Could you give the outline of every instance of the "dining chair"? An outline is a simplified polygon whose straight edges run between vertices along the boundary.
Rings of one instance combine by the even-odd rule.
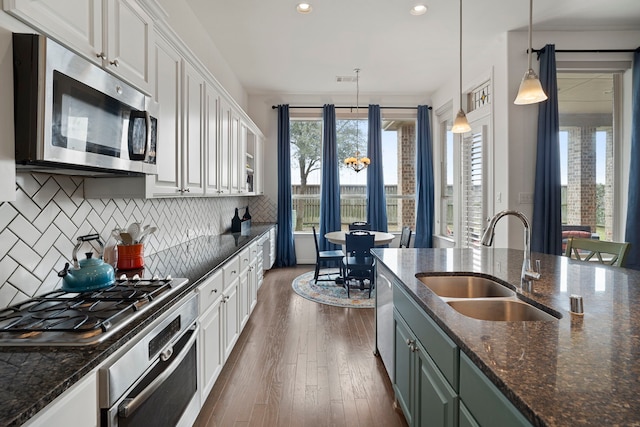
[[[567,242],[565,255],[570,258],[585,261],[596,261],[603,264],[621,267],[624,267],[627,255],[630,247],[630,243],[624,242],[614,242],[604,241],[587,238],[582,238],[570,237]]]
[[[369,250],[374,247],[374,235],[362,230],[356,230],[345,235],[346,256],[342,258],[342,266],[344,282],[347,292],[347,296],[350,297],[350,284],[353,280],[360,285],[360,290],[369,289],[369,299],[371,296],[371,291],[374,285],[375,265],[375,261]]]
[[[403,226],[402,228],[399,245],[398,247],[401,248],[408,248],[410,244],[412,232],[409,226]]]
[[[357,222],[350,223],[349,226],[349,231],[360,230],[364,230],[371,231],[371,224],[367,222],[359,221],[355,221]]]
[[[335,279],[330,279],[331,275],[340,274],[338,273],[326,273],[320,274],[320,269],[330,265],[338,268],[342,268],[341,264],[344,254],[341,250],[334,250],[320,251],[319,248],[315,226],[312,226],[313,233],[316,252],[316,261],[314,277],[314,282],[323,281],[335,281]],[[325,279],[318,279],[320,275],[330,277]]]

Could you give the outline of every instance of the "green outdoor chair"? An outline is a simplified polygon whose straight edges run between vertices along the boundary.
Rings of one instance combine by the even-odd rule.
[[[624,242],[621,243],[617,242],[602,241],[593,239],[570,237],[567,242],[566,251],[565,255],[570,258],[585,261],[596,261],[608,265],[623,267],[630,247],[630,243]]]

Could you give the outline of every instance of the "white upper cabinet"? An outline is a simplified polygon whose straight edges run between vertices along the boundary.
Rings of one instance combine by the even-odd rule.
[[[204,104],[205,82],[203,77],[190,64],[184,61],[184,82],[183,121],[184,125],[183,148],[183,184],[180,191],[192,195],[204,195],[204,172],[203,168],[205,136],[204,129]]]
[[[155,85],[154,98],[159,105],[157,156],[157,175],[147,176],[148,186],[147,197],[162,196],[174,196],[180,193],[182,182],[182,148],[180,143],[182,132],[181,100],[182,92],[182,59],[176,49],[162,38],[156,37],[155,60],[156,81]]]
[[[220,194],[231,194],[231,170],[232,152],[231,147],[232,141],[231,134],[232,110],[230,105],[226,100],[221,99],[221,104],[220,120],[219,124],[220,128],[220,138],[218,147],[219,159],[219,178]]]
[[[154,32],[152,18],[142,10],[134,0],[107,0],[107,21],[107,41],[102,52],[104,56],[102,65],[148,93],[152,93],[152,68],[154,45]]]
[[[133,0],[90,0],[86,1],[62,0],[9,0],[4,2],[4,9],[36,29],[64,44],[147,93],[152,93],[152,72],[151,68],[153,48],[153,19]]]
[[[97,63],[101,62],[97,55],[103,51],[103,5],[102,0],[90,0],[79,2],[75,0],[4,0],[4,10],[42,32],[55,38]]]

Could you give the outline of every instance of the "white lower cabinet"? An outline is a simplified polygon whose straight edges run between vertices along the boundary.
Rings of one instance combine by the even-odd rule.
[[[200,360],[199,366],[201,402],[204,402],[212,388],[224,364],[223,341],[223,324],[225,303],[223,305],[223,270],[218,270],[198,287],[200,308],[199,312],[200,316],[199,356]]]
[[[35,427],[44,426],[42,427],[94,426],[98,426],[98,419],[97,372],[93,371],[58,397],[37,415],[24,424],[26,426]]]
[[[234,346],[238,339],[241,330],[240,323],[240,295],[239,258],[236,257],[223,266],[225,288],[223,292],[223,301],[224,307],[223,326],[224,334],[223,338],[224,344],[224,361],[228,358]]]

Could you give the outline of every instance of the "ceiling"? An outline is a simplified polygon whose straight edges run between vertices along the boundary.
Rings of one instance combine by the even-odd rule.
[[[305,15],[296,12],[296,0],[186,0],[211,36],[220,52],[249,94],[337,94],[354,92],[353,84],[337,83],[336,76],[354,76],[353,68],[360,68],[360,93],[387,95],[414,95],[418,93],[431,93],[450,80],[458,65],[458,19],[459,3],[451,0],[423,0],[429,9],[424,16],[411,16],[408,10],[418,1],[412,0],[312,0],[313,12]],[[534,5],[534,30],[640,30],[640,0],[535,0]],[[528,0],[467,0],[463,5],[463,53],[481,52],[482,46],[512,30],[526,30],[528,23]],[[615,48],[632,48],[636,46],[623,46]]]

